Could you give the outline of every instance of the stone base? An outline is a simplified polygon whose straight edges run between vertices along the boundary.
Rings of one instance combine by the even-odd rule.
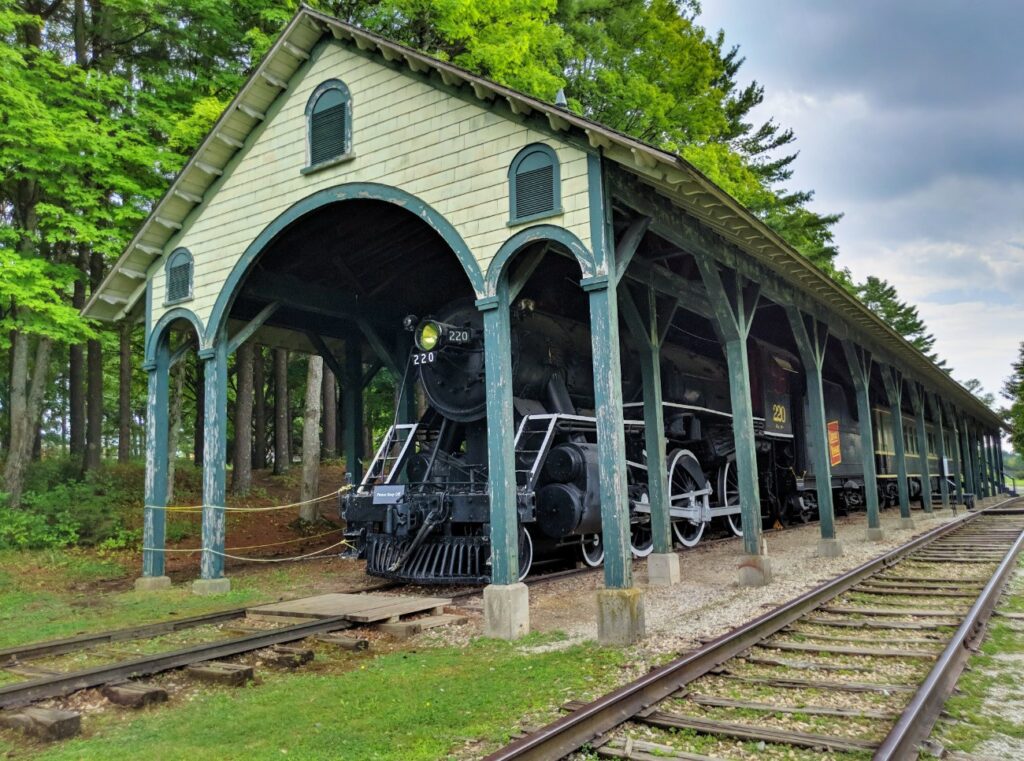
[[[144,576],[136,579],[134,583],[134,587],[135,591],[155,591],[168,589],[172,587],[170,578],[166,576]]]
[[[193,581],[192,588],[193,594],[202,595],[210,595],[223,594],[229,592],[231,587],[230,580],[224,577],[213,579],[197,579]]]
[[[913,530],[917,527],[913,519],[914,518],[902,518],[901,516],[899,526],[900,530]]]
[[[772,576],[770,560],[764,553],[760,555],[744,555],[739,565],[739,585],[745,587],[755,587],[764,586],[770,583]]]
[[[652,553],[647,560],[648,582],[649,586],[671,586],[680,582],[680,560],[678,554],[670,552],[671,553]]]
[[[839,557],[843,555],[843,548],[840,540],[832,538],[820,538],[818,542],[817,553],[818,557],[833,558]]]
[[[603,645],[624,646],[634,644],[645,637],[645,623],[643,593],[638,588],[629,589],[602,589],[597,591],[598,619],[598,641]]]
[[[492,584],[485,587],[483,592],[484,612],[484,636],[498,639],[515,640],[529,633],[529,595],[527,586],[521,582],[509,585],[498,585]]]
[[[866,529],[865,534],[866,540],[872,542],[879,542],[885,540],[885,532],[881,527],[875,528],[870,527]]]

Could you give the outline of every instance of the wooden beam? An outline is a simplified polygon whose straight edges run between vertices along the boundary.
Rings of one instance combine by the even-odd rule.
[[[616,246],[615,255],[615,262],[616,284],[620,280],[626,271],[651,223],[650,217],[644,216],[634,220],[629,226]]]
[[[550,244],[546,243],[542,245],[538,245],[520,257],[521,261],[509,278],[509,303],[514,302],[521,290],[532,275],[550,248]]]
[[[889,403],[893,434],[895,459],[897,467],[897,481],[901,518],[906,526],[912,527],[909,502],[909,488],[907,471],[902,412],[903,375],[897,368],[881,364],[880,369]]]
[[[235,352],[241,344],[248,340],[280,307],[280,303],[275,301],[266,306],[230,339],[227,350],[229,354]]]

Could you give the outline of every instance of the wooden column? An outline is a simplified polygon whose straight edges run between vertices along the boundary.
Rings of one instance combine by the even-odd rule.
[[[633,586],[629,507],[626,477],[624,423],[621,390],[621,370],[619,344],[617,299],[607,276],[596,276],[580,281],[589,296],[591,322],[596,424],[599,455],[599,490],[601,502],[603,542],[605,549],[604,571],[605,587],[611,589],[627,589]]]
[[[760,296],[758,285],[731,271],[721,271],[714,262],[703,256],[696,256],[696,261],[714,313],[713,325],[724,349],[728,366],[737,477],[740,495],[744,553],[752,559],[741,564],[741,584],[752,585],[767,583],[770,579],[762,532],[759,486],[747,342]],[[759,570],[763,578],[757,579]]]
[[[933,512],[931,496],[930,469],[928,461],[928,446],[924,415],[925,409],[924,391],[919,386],[916,381],[910,381],[908,387],[911,403],[915,416],[915,426],[920,458],[921,501],[923,511],[928,514]]]
[[[987,455],[987,459],[989,482],[989,490],[992,497],[998,494],[996,474],[994,436],[988,433],[985,437]]]
[[[159,341],[155,353],[155,360],[142,365],[148,376],[147,412],[145,433],[146,440],[145,500],[143,534],[143,577],[164,577],[165,559],[164,555],[166,514],[167,478],[168,457],[169,347],[166,340],[154,339]]]
[[[909,488],[905,453],[902,411],[903,377],[901,372],[893,367],[881,366],[882,375],[890,407],[890,416],[892,421],[895,457],[897,469],[897,480],[901,519],[901,528],[913,529],[913,522],[910,515]]]
[[[973,485],[973,491],[979,499],[985,498],[984,485],[982,481],[976,430],[973,425],[973,423],[969,423],[968,434],[968,444],[970,452],[970,472]]]
[[[952,405],[943,403],[943,410],[945,414],[945,419],[949,421],[951,437],[951,454],[953,462],[953,477],[956,503],[963,504],[964,486],[962,476],[962,459],[960,453],[960,437],[961,425],[958,417]]]
[[[807,315],[795,307],[786,305],[786,312],[807,377],[808,425],[818,504],[821,539],[819,552],[831,556],[841,554],[841,547],[835,537],[834,510],[831,477],[831,465],[828,436],[828,422],[825,409],[822,370],[827,348],[829,334],[827,325],[811,315]]]
[[[968,423],[965,417],[961,416],[959,421],[962,456],[962,465],[966,491],[971,494],[977,495],[977,487],[975,482],[974,469],[973,465],[974,463],[971,447],[971,440]]]
[[[871,353],[848,339],[843,339],[842,346],[854,384],[857,402],[858,417],[865,485],[865,498],[867,518],[867,538],[878,541],[883,538],[880,520],[876,466],[874,452],[873,428],[870,399],[870,385],[873,362]]]
[[[999,493],[1003,493],[1006,488],[1005,483],[1005,473],[1003,459],[1003,453],[1001,440],[1002,430],[996,432],[995,438],[998,485]]]
[[[344,377],[342,381],[342,390],[343,448],[347,471],[351,476],[353,483],[359,484],[362,477],[362,453],[363,404],[362,349],[359,331],[352,330],[345,343],[344,370]]]
[[[205,372],[202,547],[200,580],[193,585],[194,592],[226,592],[229,587],[225,578],[222,583],[206,584],[201,583],[223,579],[225,536],[226,531],[225,492],[227,407],[227,339],[223,334],[214,338],[214,345],[199,351],[199,359],[204,362]]]
[[[950,500],[946,468],[946,453],[944,433],[944,419],[938,394],[927,394],[932,410],[935,423],[938,466],[939,487],[942,507],[948,509],[950,505]]]

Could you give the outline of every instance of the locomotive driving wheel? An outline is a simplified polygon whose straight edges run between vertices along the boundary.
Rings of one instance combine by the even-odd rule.
[[[738,476],[734,461],[728,460],[720,467],[718,475],[719,494],[721,495],[723,505],[739,507],[741,503],[738,480]],[[735,536],[742,536],[743,532],[742,525],[742,513],[726,515],[729,527]]]
[[[631,516],[630,529],[630,543],[633,556],[639,558],[646,557],[653,552],[653,535],[650,512],[636,513]],[[649,504],[649,498],[645,492],[639,502]]]
[[[669,456],[669,499],[671,505],[686,508],[697,508],[697,499],[691,494],[705,487],[700,483],[694,476],[694,472],[700,472],[700,467],[696,457],[686,450],[676,450]],[[699,517],[695,519],[685,518],[672,520],[672,529],[676,538],[684,547],[691,548],[698,544],[704,532],[706,525]],[[681,495],[691,495],[688,499]],[[682,503],[681,499],[686,499],[686,503]]]
[[[523,581],[529,573],[531,569],[533,560],[533,544],[531,536],[525,526],[520,526],[519,531],[519,546],[518,550],[519,572],[518,580]]]
[[[581,536],[581,552],[584,563],[589,567],[594,568],[599,566],[603,563],[605,551],[604,553],[603,539],[600,533],[586,534]]]

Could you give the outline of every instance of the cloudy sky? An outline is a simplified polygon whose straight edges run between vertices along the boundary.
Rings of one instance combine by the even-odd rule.
[[[745,59],[740,82],[756,79],[765,87],[766,99],[756,116],[771,117],[795,130],[799,152],[793,186],[816,190],[815,210],[846,213],[837,230],[841,265],[849,268],[858,281],[873,273],[894,283],[903,299],[916,305],[937,340],[936,351],[952,365],[956,379],[979,378],[987,390],[998,393],[1024,335],[1024,61],[1021,57],[1024,3],[1017,0],[702,0],[702,23],[710,30],[724,29],[727,43],[738,44]]]

